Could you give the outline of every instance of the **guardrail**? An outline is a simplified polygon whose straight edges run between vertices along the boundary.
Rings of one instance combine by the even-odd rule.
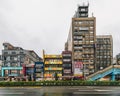
[[[120,65],[112,65],[102,70],[96,72],[86,77],[86,79],[89,79],[94,76],[98,74],[100,74],[109,70],[113,68],[120,68]]]

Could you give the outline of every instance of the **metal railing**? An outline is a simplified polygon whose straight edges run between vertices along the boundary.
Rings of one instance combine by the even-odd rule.
[[[115,66],[117,65],[112,65],[102,70],[96,72],[86,77],[86,79],[90,79],[92,77],[102,73],[107,71],[113,68],[120,68],[120,65]]]

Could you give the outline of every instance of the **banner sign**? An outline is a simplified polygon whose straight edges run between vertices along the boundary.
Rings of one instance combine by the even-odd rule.
[[[74,76],[82,76],[83,74],[83,70],[82,72],[83,67],[83,63],[79,61],[78,62],[74,62]]]

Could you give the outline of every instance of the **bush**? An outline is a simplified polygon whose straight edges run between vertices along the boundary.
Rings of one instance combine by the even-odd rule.
[[[27,82],[23,81],[19,82],[0,82],[0,86],[3,87],[7,87],[7,86],[11,87],[16,86],[120,86],[120,82],[118,81],[82,81],[77,80],[73,81],[38,81],[40,82],[36,81],[38,82],[31,81]]]

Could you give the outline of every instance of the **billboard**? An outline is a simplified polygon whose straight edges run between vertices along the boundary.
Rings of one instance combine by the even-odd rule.
[[[83,69],[82,71],[83,67],[83,63],[79,61],[75,61],[74,64],[74,76],[83,76]]]

